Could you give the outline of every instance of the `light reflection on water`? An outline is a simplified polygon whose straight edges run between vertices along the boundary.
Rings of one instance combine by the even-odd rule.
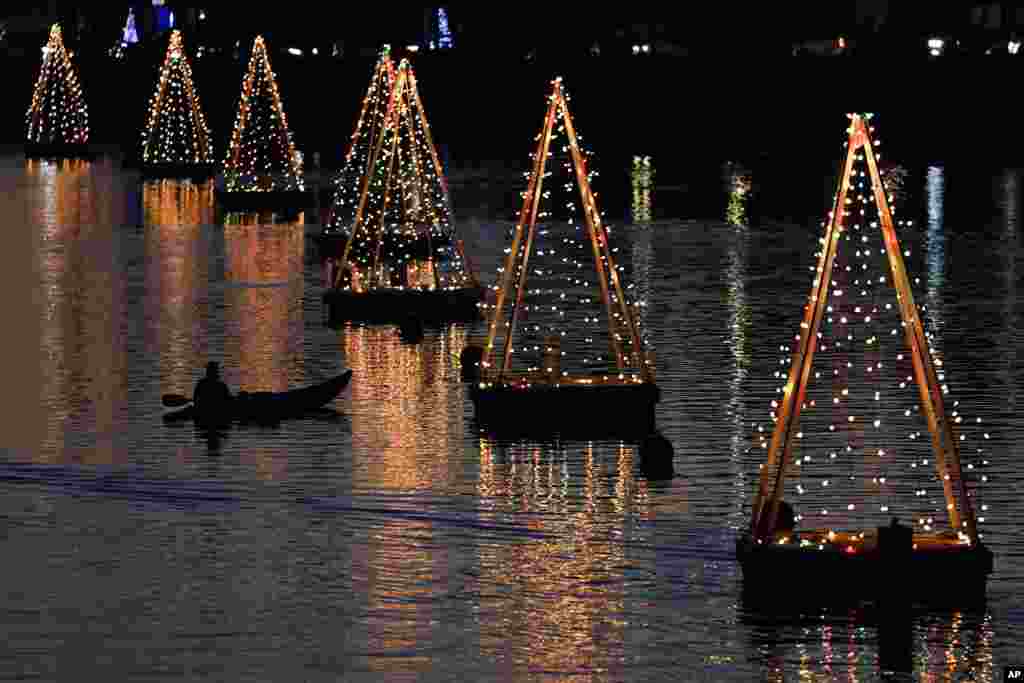
[[[224,225],[225,260],[225,308],[229,319],[225,355],[236,363],[235,384],[249,391],[284,391],[290,386],[306,384],[309,380],[303,371],[304,326],[303,313],[305,235],[302,223],[262,223],[252,215],[248,221]]]
[[[142,189],[143,240],[145,245],[145,305],[143,314],[147,323],[147,346],[159,350],[159,374],[164,392],[177,392],[189,394],[191,379],[195,369],[205,364],[203,351],[207,334],[202,313],[208,295],[208,249],[202,228],[213,221],[212,184],[199,185],[165,180],[144,183]]]
[[[39,246],[43,320],[39,349],[42,355],[41,405],[49,407],[45,439],[39,454],[43,460],[56,462],[77,461],[93,464],[109,464],[124,458],[114,447],[114,437],[119,429],[126,403],[125,340],[121,327],[125,312],[124,275],[114,231],[122,221],[117,205],[124,193],[117,188],[109,166],[80,162],[27,162],[26,175],[36,190],[29,211],[43,229]]]
[[[142,186],[140,218],[131,217],[135,178],[100,163],[76,166],[29,165],[18,188],[29,210],[11,228],[33,231],[38,267],[20,289],[38,289],[39,409],[31,458],[0,460],[0,519],[10,557],[0,676],[55,673],[58,665],[117,679],[159,672],[162,678],[288,679],[301,669],[310,680],[376,678],[409,672],[426,678],[535,680],[546,676],[614,680],[678,678],[685,680],[875,680],[878,676],[878,624],[861,611],[787,616],[750,609],[740,597],[732,534],[747,521],[750,489],[762,452],[746,450],[773,394],[777,343],[797,326],[817,226],[761,225],[747,206],[754,175],[745,171],[727,187],[714,221],[650,220],[654,185],[640,191],[628,232],[633,276],[652,302],[646,313],[664,395],[657,421],[675,445],[677,478],[659,484],[636,475],[636,445],[611,442],[509,443],[483,438],[474,430],[471,404],[459,380],[458,353],[478,328],[431,329],[415,347],[401,342],[394,326],[323,328],[319,297],[323,276],[304,234],[315,227],[251,218],[218,224],[209,187],[165,182]],[[965,245],[951,219],[979,211],[975,196],[967,208],[939,187],[949,169],[930,169],[913,181],[928,195],[917,209],[928,229],[900,236],[922,252],[929,308],[944,315],[944,354],[950,378],[964,377],[956,396],[985,418],[994,462],[989,533],[997,564],[988,609],[978,612],[920,611],[909,625],[918,680],[947,680],[963,674],[992,681],[1000,664],[1024,658],[1014,635],[1024,617],[1015,520],[1023,512],[1008,439],[1021,427],[1013,408],[1020,376],[1016,320],[1018,173],[1000,172],[990,228],[974,230]],[[221,359],[229,384],[259,391],[311,383],[351,366],[354,382],[333,406],[343,417],[289,421],[276,428],[234,428],[214,453],[191,428],[161,425],[160,393],[189,391],[207,358]],[[474,212],[473,186],[454,183],[482,272],[491,275],[504,245],[490,207]],[[993,325],[966,319],[958,298],[975,308],[995,297]]]

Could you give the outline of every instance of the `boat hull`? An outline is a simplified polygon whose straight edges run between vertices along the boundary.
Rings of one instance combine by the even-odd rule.
[[[384,289],[361,293],[333,289],[326,292],[324,296],[328,325],[336,328],[347,321],[379,323],[399,323],[411,317],[415,317],[426,323],[469,322],[478,320],[481,314],[479,304],[483,301],[484,291],[482,286],[448,290],[412,290]]]
[[[282,392],[241,392],[233,398],[227,411],[213,415],[202,415],[190,406],[165,416],[168,421],[189,420],[212,425],[251,421],[256,422],[272,422],[291,417],[296,417],[321,408],[335,399],[350,382],[353,371],[349,370],[344,373],[318,385]]]
[[[914,550],[898,556],[886,556],[876,550],[849,554],[833,548],[819,550],[817,546],[800,547],[756,543],[745,533],[736,540],[736,554],[743,573],[743,592],[746,601],[770,603],[782,600],[827,604],[839,602],[873,601],[878,602],[907,601],[964,606],[984,601],[988,575],[993,571],[993,554],[982,545],[949,547],[940,549]]]
[[[502,385],[483,389],[473,385],[471,392],[477,423],[482,431],[500,436],[544,437],[551,436],[594,438],[640,438],[655,431],[655,408],[660,399],[660,389],[653,383],[632,384],[533,386],[524,388]]]

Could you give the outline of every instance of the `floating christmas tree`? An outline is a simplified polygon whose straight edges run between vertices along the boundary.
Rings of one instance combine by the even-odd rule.
[[[30,144],[55,146],[64,145],[84,145],[88,143],[89,133],[88,112],[76,71],[71,61],[70,55],[64,45],[60,25],[55,23],[51,28],[47,44],[43,48],[42,66],[33,93],[32,102],[27,114],[27,139]]]
[[[619,248],[611,245],[611,229],[605,225],[590,183],[597,173],[587,168],[590,152],[584,149],[573,125],[561,80],[556,78],[529,178],[528,186],[504,267],[500,269],[496,303],[491,307],[481,386],[537,382],[555,385],[581,383],[627,384],[653,382],[653,371],[638,322],[639,309],[645,304],[635,296],[634,285],[626,285],[622,266],[617,265]],[[513,298],[507,322],[502,316],[507,299]]]
[[[289,129],[263,37],[258,35],[254,41],[247,74],[243,82],[238,111],[227,158],[224,165],[225,183],[227,191],[303,191],[302,170]]]
[[[213,164],[213,153],[210,133],[193,80],[190,66],[183,44],[180,31],[174,30],[171,35],[167,52],[161,69],[156,91],[150,103],[150,110],[143,138],[142,158],[144,163],[157,166],[191,166]]]
[[[655,406],[661,396],[654,379],[654,364],[639,322],[644,303],[620,263],[631,262],[612,242],[612,230],[605,224],[590,183],[597,173],[588,169],[591,154],[575,131],[560,77],[555,81],[535,153],[521,209],[503,267],[498,269],[495,304],[488,306],[490,320],[485,347],[469,347],[461,354],[464,367],[479,358],[479,371],[469,374],[477,422],[486,431],[515,435],[647,438],[655,431]],[[659,477],[672,470],[670,446],[656,437],[641,469]],[[506,302],[511,300],[508,317],[504,317]]]
[[[458,289],[476,286],[474,277],[466,264],[461,243],[455,237],[451,219],[447,187],[441,163],[434,145],[412,66],[405,59],[399,65],[388,98],[383,122],[377,134],[370,125],[369,133],[373,143],[366,165],[367,171],[357,180],[356,197],[351,197],[351,187],[339,186],[332,221],[337,227],[350,226],[340,260],[345,270],[338,286],[358,292],[382,288]],[[354,145],[348,161],[355,168],[362,166],[360,146]]]
[[[896,230],[910,231],[912,221],[894,220],[893,196],[880,175],[870,114],[850,116],[845,165],[820,244],[810,297],[795,342],[784,344],[777,377],[785,382],[772,404],[773,429],[770,442],[762,428],[758,438],[767,455],[752,513],[751,536],[759,542],[795,543],[816,549],[832,547],[851,556],[872,552],[874,527],[896,516],[912,524],[914,549],[926,552],[933,548],[978,546],[980,536],[975,515],[975,491],[969,489],[961,457],[970,428],[980,431],[980,417],[969,427],[955,401],[951,412],[945,405],[948,393],[942,361],[917,307],[904,261],[912,253],[900,245]],[[966,459],[966,472],[984,479],[985,450],[977,447]],[[779,534],[784,499],[794,516]],[[979,551],[976,571],[985,572],[985,551]],[[943,517],[949,521],[949,532],[940,533]],[[793,535],[793,522],[808,530]]]

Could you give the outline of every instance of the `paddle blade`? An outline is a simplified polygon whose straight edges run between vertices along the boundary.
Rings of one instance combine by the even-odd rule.
[[[164,394],[162,397],[162,403],[165,407],[174,408],[183,406],[191,403],[191,399],[178,394]]]

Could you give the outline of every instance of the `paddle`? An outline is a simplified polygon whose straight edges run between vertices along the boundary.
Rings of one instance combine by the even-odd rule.
[[[174,408],[186,405],[192,402],[191,398],[178,394],[164,394],[162,397],[162,403],[165,407]]]

